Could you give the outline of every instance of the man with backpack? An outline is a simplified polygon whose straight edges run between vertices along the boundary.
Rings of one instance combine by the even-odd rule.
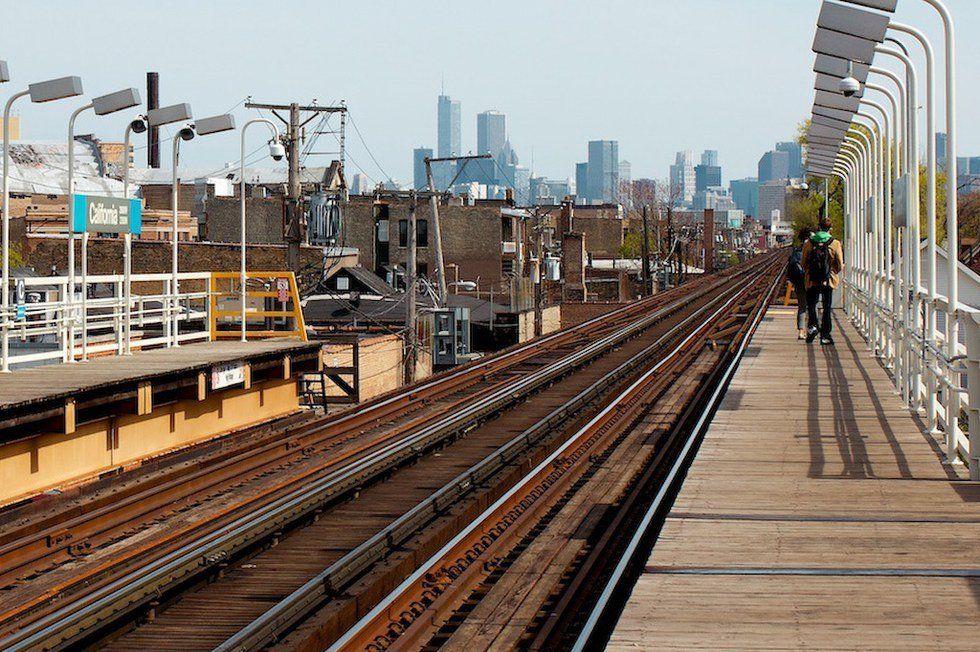
[[[829,217],[822,217],[819,222],[819,230],[811,235],[804,245],[802,252],[802,264],[805,274],[808,314],[808,329],[806,340],[810,344],[819,332],[821,345],[834,345],[831,335],[833,292],[839,283],[839,276],[843,268],[843,249],[841,243],[830,234],[831,224]],[[822,317],[818,326],[816,307],[819,300],[822,305]]]
[[[794,246],[787,265],[787,278],[792,283],[798,306],[797,319],[798,339],[803,340],[807,333],[807,321],[808,315],[805,278],[805,271],[802,261],[802,255],[803,247],[811,235],[811,230],[805,226],[798,233],[799,246]]]

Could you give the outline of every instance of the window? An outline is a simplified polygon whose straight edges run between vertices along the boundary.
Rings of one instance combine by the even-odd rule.
[[[428,278],[428,264],[424,262],[417,262],[417,270],[418,276]]]
[[[409,224],[408,220],[399,220],[399,247],[406,248],[408,245],[408,226]]]
[[[349,277],[343,276],[338,276],[336,280],[336,287],[338,291],[345,291],[350,289]]]
[[[416,219],[416,247],[428,247],[428,223],[426,219]],[[399,220],[399,247],[408,248],[408,240],[409,220]]]

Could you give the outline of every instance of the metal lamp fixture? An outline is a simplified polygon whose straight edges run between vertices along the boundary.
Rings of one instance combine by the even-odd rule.
[[[8,315],[10,298],[8,290],[9,284],[9,168],[10,160],[8,142],[9,144],[10,114],[13,103],[20,98],[29,95],[34,103],[46,102],[76,96],[82,94],[82,85],[80,77],[72,76],[29,85],[28,89],[14,94],[6,102],[3,113],[3,140],[4,144],[3,163],[2,226],[2,280],[0,286],[0,329],[2,333],[0,340],[0,372],[9,372],[9,330]],[[10,77],[5,62],[0,71],[0,80]]]
[[[223,114],[196,120],[194,125],[185,126],[172,138],[172,193],[171,197],[172,211],[172,250],[171,260],[172,264],[171,279],[170,317],[166,322],[170,327],[171,346],[179,346],[179,287],[178,242],[179,235],[178,224],[178,178],[179,144],[182,140],[187,141],[192,140],[197,135],[203,136],[233,130],[235,126],[234,117],[230,114]],[[177,122],[190,116],[190,106],[186,104],[179,104],[149,112],[150,127],[169,122]]]
[[[74,235],[74,202],[72,198],[74,191],[74,125],[78,115],[91,108],[99,117],[134,107],[141,103],[139,92],[134,88],[128,88],[93,98],[91,102],[75,110],[70,116],[68,132],[68,184],[69,248],[68,253],[69,275],[69,303],[74,301],[75,284]],[[89,234],[86,230],[82,235],[81,256],[82,297],[81,301],[82,353],[83,360],[88,360],[87,305],[87,253]],[[38,90],[47,97],[67,90],[69,86],[67,81],[75,78],[64,78],[48,84],[48,88]],[[68,361],[74,361],[74,325],[69,323],[66,340],[68,344],[67,351]]]

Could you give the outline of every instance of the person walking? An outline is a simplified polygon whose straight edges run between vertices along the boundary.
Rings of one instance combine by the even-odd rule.
[[[810,237],[812,232],[810,228],[804,227],[798,233],[799,246],[794,246],[787,265],[787,277],[793,287],[798,306],[797,319],[798,339],[803,340],[807,334],[808,315],[805,276],[805,271],[802,261],[802,255],[803,247]]]
[[[832,316],[833,292],[837,287],[844,263],[842,245],[830,234],[831,224],[829,217],[822,217],[819,222],[819,228],[805,243],[802,250],[802,264],[805,274],[808,316],[808,329],[806,340],[810,344],[819,333],[821,345],[833,345],[832,330]],[[819,300],[821,304],[822,316],[818,323],[816,307]]]

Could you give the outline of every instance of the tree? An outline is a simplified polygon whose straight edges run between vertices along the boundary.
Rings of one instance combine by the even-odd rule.
[[[794,231],[794,238],[804,226],[814,232],[817,228],[819,221],[824,211],[824,180],[816,177],[809,177],[806,189],[796,189],[787,200],[787,215]],[[838,177],[830,177],[829,182],[829,203],[828,210],[832,225],[831,229],[838,237],[842,237],[844,233],[844,225],[842,203],[842,185]]]
[[[946,187],[947,178],[944,170],[938,169],[936,177],[936,232],[936,242],[940,244],[944,243],[946,238],[946,228],[947,204],[946,200],[947,196]],[[919,198],[920,232],[921,237],[924,241],[928,237],[927,228],[927,183],[928,185],[926,166],[920,166],[919,177]]]
[[[959,233],[961,237],[972,238],[980,238],[980,192],[972,192],[974,193],[960,196],[958,204],[958,221],[960,229]]]
[[[642,233],[636,232],[628,232],[624,238],[623,244],[619,247],[619,257],[627,259],[637,259],[642,257]],[[653,238],[651,237],[649,243],[651,252],[654,247]]]
[[[21,255],[20,248],[17,244],[12,242],[9,249],[9,264],[11,268],[14,268],[24,266],[25,262],[23,256]]]

